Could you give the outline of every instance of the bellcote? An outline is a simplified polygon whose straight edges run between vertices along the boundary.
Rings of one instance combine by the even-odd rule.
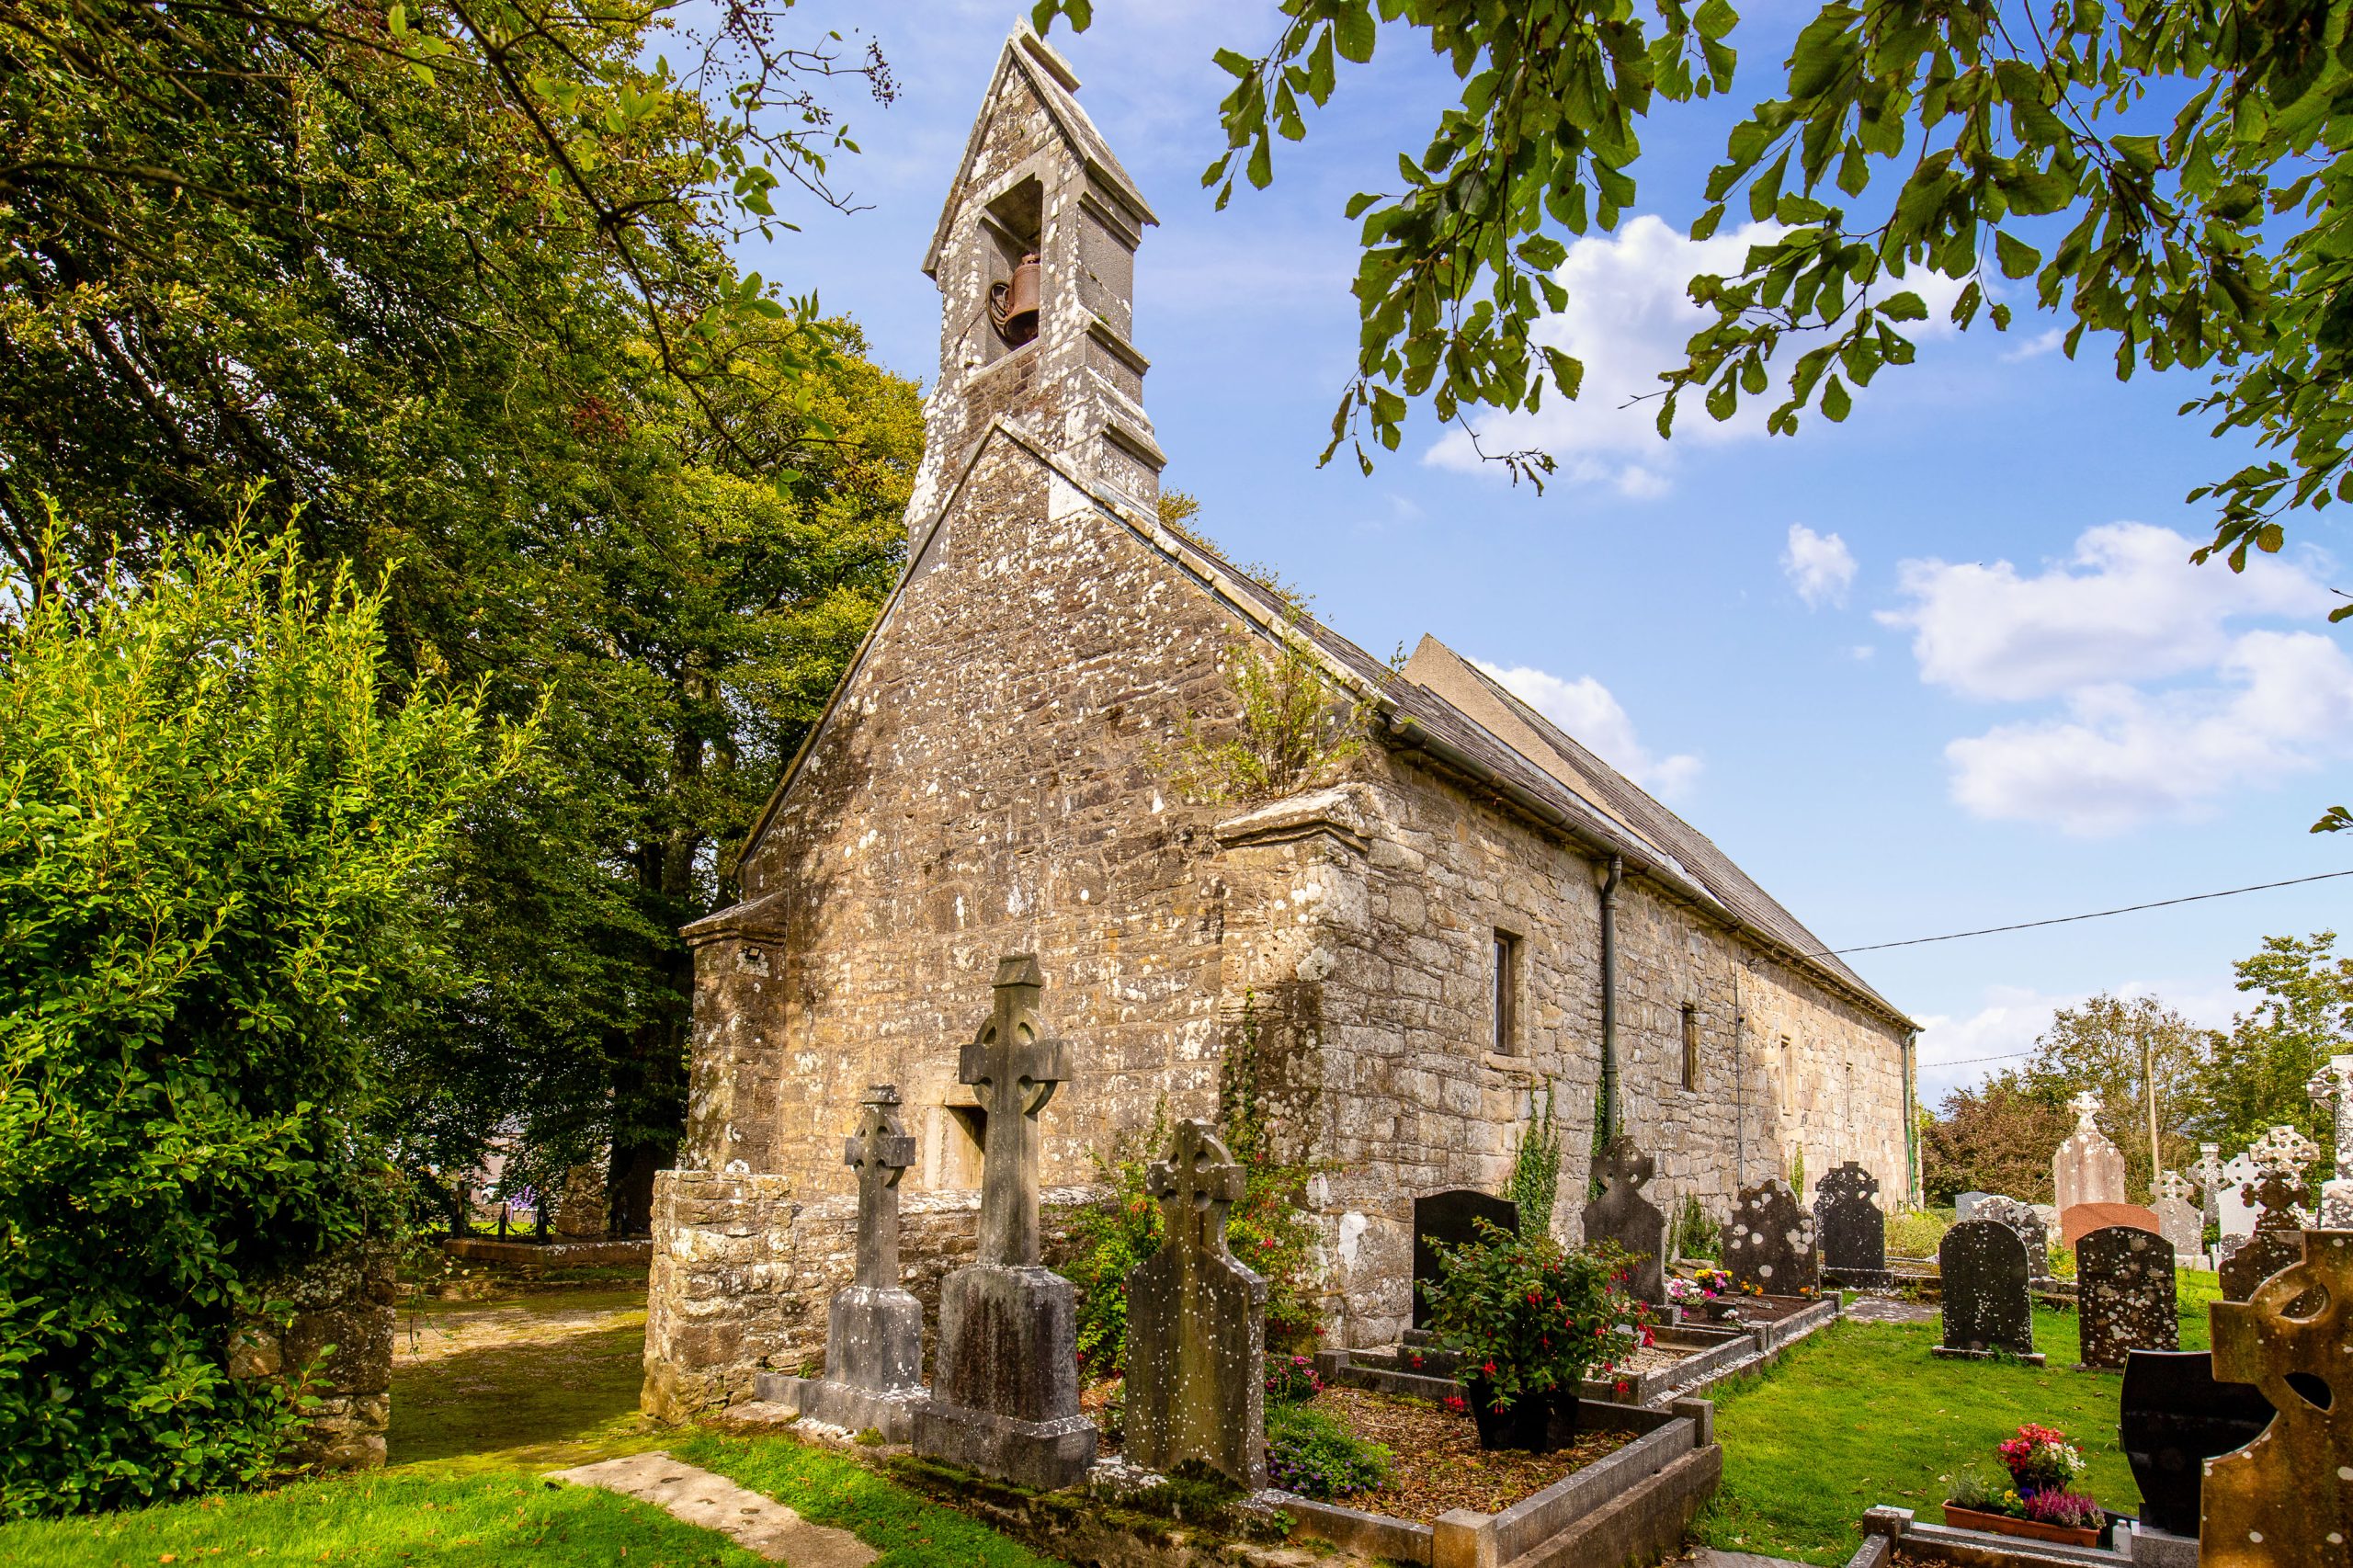
[[[1079,83],[1070,65],[1024,22],[1006,40],[922,267],[942,292],[941,364],[926,408],[926,446],[907,516],[912,531],[926,528],[944,483],[996,417],[1014,419],[1088,481],[1153,512],[1163,463],[1141,395],[1148,363],[1132,344],[1134,253],[1154,215],[1074,96]]]

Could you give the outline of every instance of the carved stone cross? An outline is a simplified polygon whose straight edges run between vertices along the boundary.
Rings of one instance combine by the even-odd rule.
[[[1593,1174],[1604,1183],[1605,1190],[1622,1187],[1629,1193],[1638,1192],[1654,1177],[1655,1161],[1654,1156],[1639,1150],[1631,1137],[1620,1134],[1605,1144],[1600,1157],[1596,1162]]]
[[[2353,1178],[2353,1055],[2336,1055],[2313,1074],[2306,1085],[2309,1096],[2317,1104],[2332,1108],[2335,1112],[2336,1175],[2337,1178]]]
[[[2159,1183],[2160,1197],[2184,1202],[2200,1188],[2187,1179],[2177,1170],[2165,1170]]]
[[[1039,1265],[1040,1113],[1069,1070],[1067,1043],[1043,1037],[1037,1004],[1044,982],[1034,955],[1012,955],[1002,959],[995,979],[993,1015],[961,1052],[960,1081],[972,1086],[986,1118],[978,1261],[1005,1267],[1029,1267]]]
[[[2319,1147],[2291,1126],[2280,1125],[2275,1127],[2249,1146],[2249,1154],[2260,1170],[2283,1176],[2292,1181],[2300,1176],[2302,1169],[2320,1155]]]
[[[2200,1143],[2200,1158],[2189,1169],[2189,1174],[2197,1179],[2203,1195],[2201,1207],[2205,1222],[2211,1224],[2218,1223],[2220,1219],[2219,1194],[2222,1180],[2222,1163],[2219,1156],[2219,1143]]]
[[[895,1085],[870,1085],[863,1099],[858,1131],[845,1141],[845,1164],[857,1170],[859,1194],[856,1285],[889,1290],[899,1285],[899,1207],[896,1188],[904,1168],[914,1162],[916,1142],[904,1133],[896,1110],[901,1099]]]
[[[1152,1162],[1147,1172],[1147,1189],[1162,1202],[1167,1233],[1167,1244],[1214,1256],[1227,1254],[1226,1225],[1229,1208],[1245,1196],[1245,1174],[1203,1122],[1188,1119],[1178,1122],[1170,1159]]]
[[[2078,1115],[2078,1130],[2093,1130],[2095,1114],[2101,1108],[2102,1103],[2097,1095],[2087,1089],[2079,1093],[2068,1102],[2068,1107]]]

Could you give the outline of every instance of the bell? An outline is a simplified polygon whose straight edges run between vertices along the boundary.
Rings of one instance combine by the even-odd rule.
[[[1029,341],[1037,335],[1040,287],[1040,263],[1037,254],[1025,255],[1008,280],[994,284],[991,292],[991,314],[997,330],[1006,341],[1017,346]]]

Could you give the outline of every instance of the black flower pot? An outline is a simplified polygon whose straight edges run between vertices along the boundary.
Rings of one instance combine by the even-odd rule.
[[[1555,1395],[1550,1392],[1526,1392],[1499,1408],[1495,1408],[1492,1390],[1483,1380],[1465,1384],[1465,1397],[1471,1406],[1483,1450],[1508,1449],[1547,1453],[1553,1449]]]

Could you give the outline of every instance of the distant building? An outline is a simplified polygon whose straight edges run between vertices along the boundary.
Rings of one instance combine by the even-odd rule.
[[[1417,1192],[1504,1184],[1536,1089],[1557,1082],[1568,1191],[1582,1190],[1611,998],[1624,1122],[1659,1163],[1652,1197],[1672,1210],[1688,1193],[1722,1216],[1741,1182],[1858,1159],[1896,1197],[1910,1190],[1911,1024],[1699,834],[1435,639],[1395,674],[1158,518],[1159,451],[1142,400],[1146,361],[1131,341],[1132,256],[1153,214],[1075,101],[1069,67],[1025,28],[1007,41],[925,264],[943,293],[942,354],[909,521],[910,568],[749,841],[741,904],[688,927],[697,963],[690,1120],[680,1169],[659,1179],[646,1405],[676,1415],[742,1396],[759,1366],[794,1367],[818,1352],[829,1291],[848,1278],[852,1183],[841,1152],[866,1084],[898,1083],[920,1154],[906,1176],[904,1252],[919,1295],[970,1252],[985,1119],[956,1070],[1001,954],[1038,955],[1049,1028],[1072,1042],[1074,1075],[1044,1111],[1044,1178],[1063,1203],[1084,1197],[1100,1154],[1169,1113],[1211,1115],[1224,1051],[1255,1028],[1266,1085],[1293,1151],[1327,1167],[1308,1194],[1325,1237],[1328,1327],[1336,1344],[1388,1341],[1409,1316],[1410,1205]],[[1187,804],[1166,782],[1166,756],[1188,713],[1215,733],[1238,722],[1222,660],[1299,637],[1328,683],[1365,704],[1372,737],[1329,786],[1241,807]],[[1614,966],[1603,966],[1604,902],[1614,904]]]

